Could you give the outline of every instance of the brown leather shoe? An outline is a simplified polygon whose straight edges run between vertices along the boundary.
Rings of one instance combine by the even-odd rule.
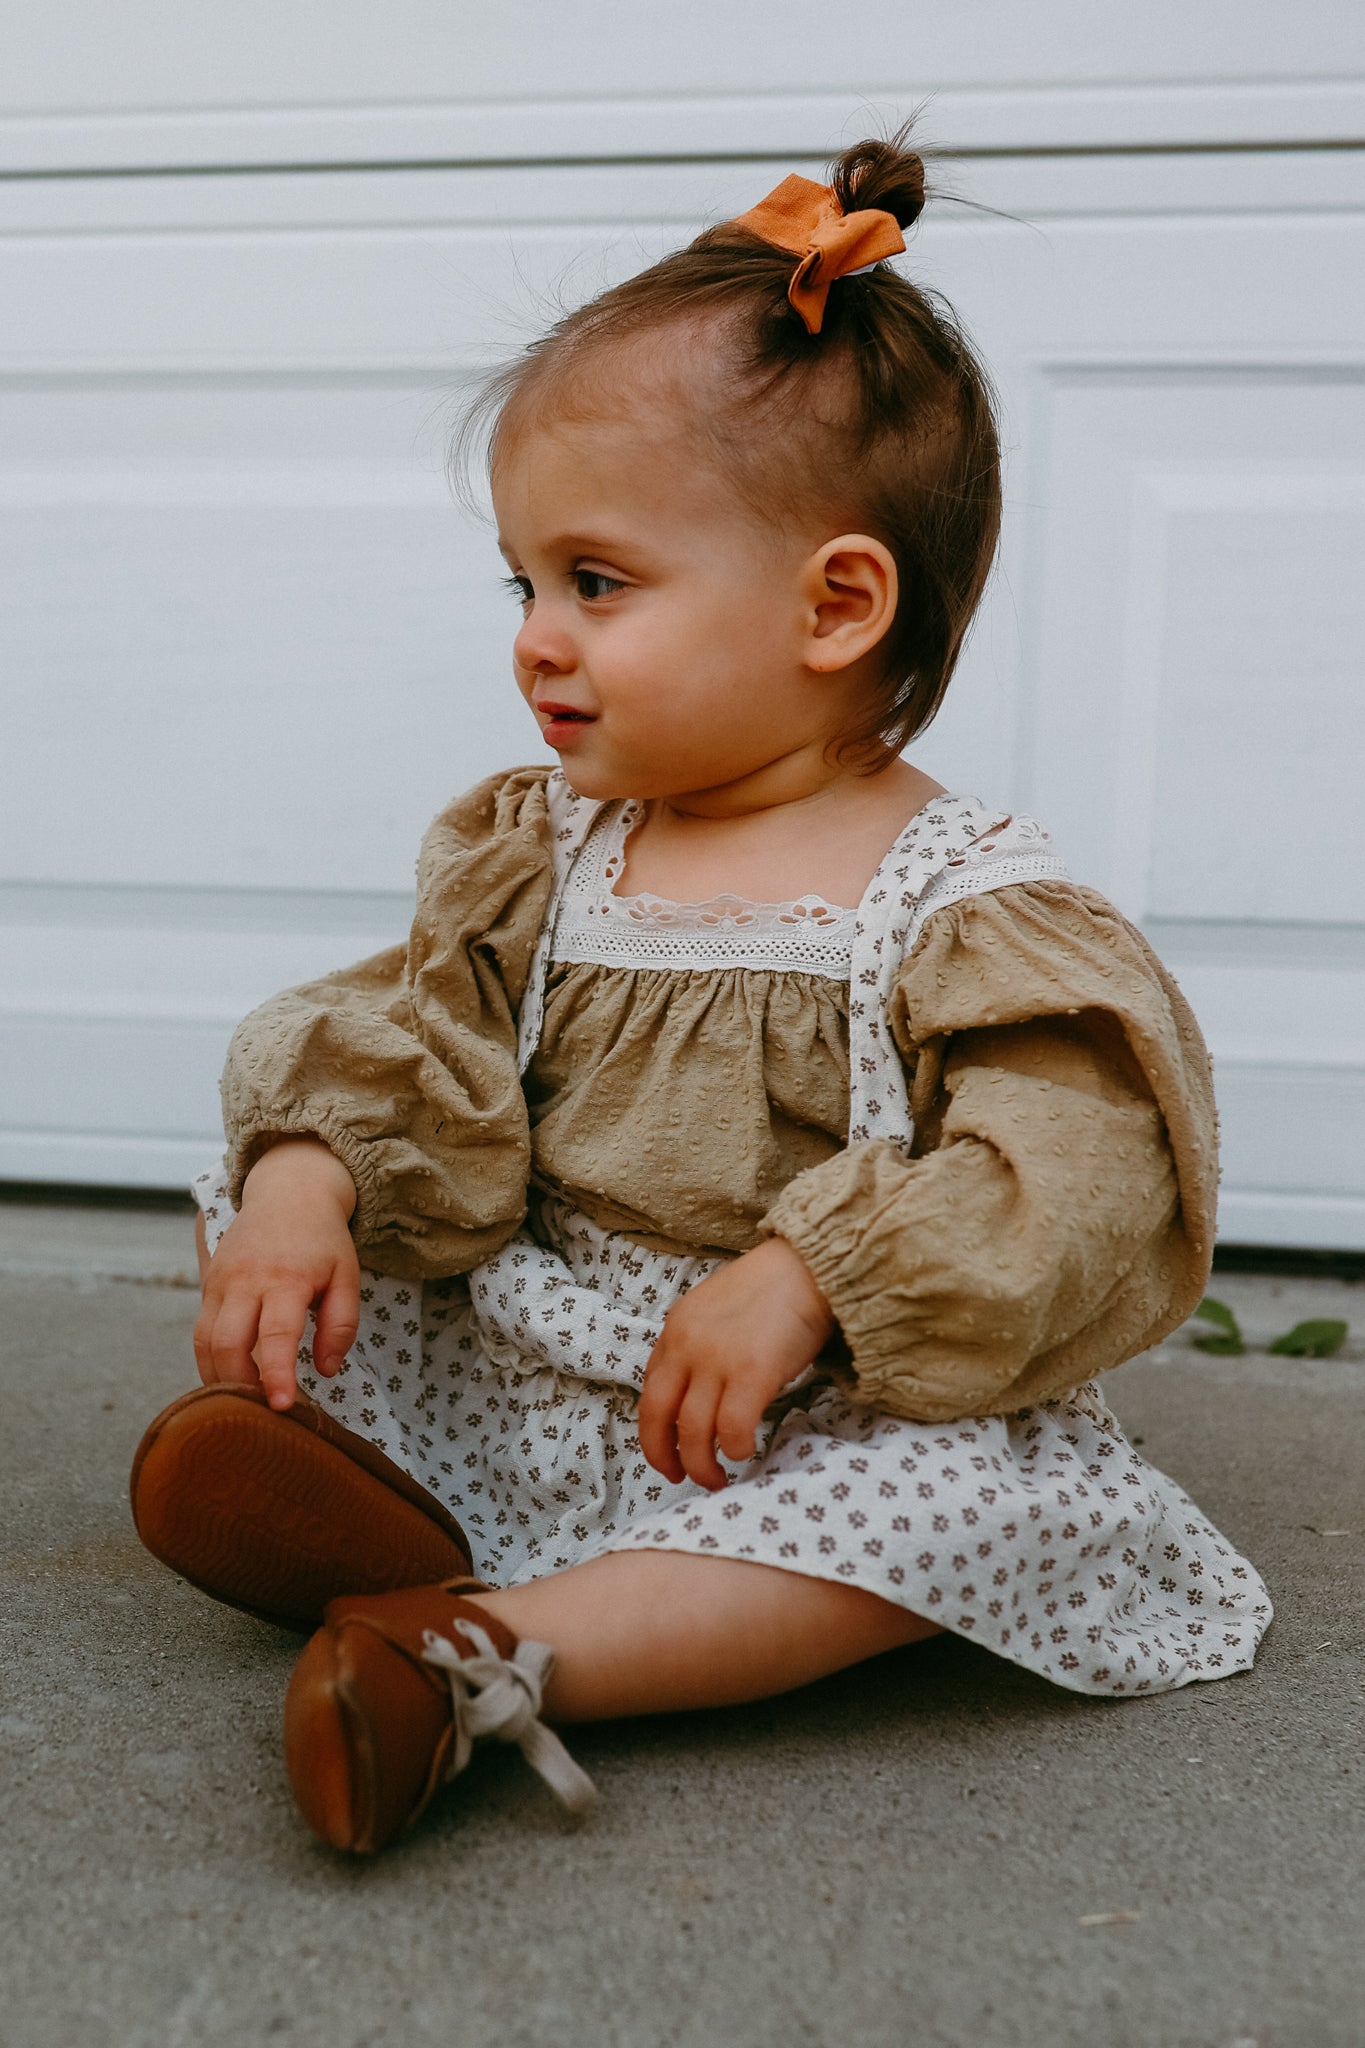
[[[521,1640],[462,1592],[481,1589],[476,1581],[460,1579],[369,1598],[345,1596],[329,1603],[325,1623],[306,1647],[291,1678],[285,1709],[285,1760],[297,1802],[312,1831],[336,1848],[369,1854],[387,1845],[422,1813],[440,1786],[462,1771],[479,1736],[515,1743],[565,1806],[582,1813],[595,1801],[594,1786],[539,1717],[543,1685],[554,1663],[550,1646]]]
[[[301,1395],[288,1411],[273,1411],[258,1387],[223,1385],[196,1389],[165,1408],[144,1434],[132,1466],[130,1489],[134,1522],[145,1547],[193,1585],[228,1604],[288,1628],[316,1628],[328,1601],[343,1591],[380,1592],[471,1571],[469,1546],[457,1521],[414,1480],[368,1442],[345,1429]]]

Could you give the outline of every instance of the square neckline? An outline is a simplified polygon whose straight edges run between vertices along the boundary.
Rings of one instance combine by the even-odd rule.
[[[789,924],[812,920],[827,929],[856,918],[860,905],[835,904],[817,891],[807,891],[797,898],[769,902],[726,890],[698,900],[674,899],[653,891],[621,892],[616,885],[626,874],[628,839],[643,820],[644,804],[640,798],[620,799],[619,813],[606,836],[608,844],[600,878],[613,902],[627,907],[631,915],[646,922],[654,918],[671,925],[742,922],[746,925]]]

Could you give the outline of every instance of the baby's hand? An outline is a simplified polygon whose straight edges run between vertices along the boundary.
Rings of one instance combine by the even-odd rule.
[[[359,1265],[347,1223],[357,1200],[354,1184],[345,1166],[317,1139],[280,1141],[264,1154],[247,1176],[240,1211],[216,1249],[207,1270],[193,1344],[202,1381],[262,1384],[272,1408],[287,1409],[294,1400],[296,1356],[310,1308],[317,1309],[312,1358],[319,1373],[336,1373],[355,1339],[359,1321]]]
[[[670,1309],[645,1374],[638,1419],[642,1447],[650,1464],[675,1483],[687,1476],[711,1491],[727,1483],[715,1446],[735,1461],[754,1455],[757,1426],[768,1403],[816,1357],[834,1328],[834,1318],[808,1269],[786,1241],[773,1237],[725,1266],[689,1291]]]

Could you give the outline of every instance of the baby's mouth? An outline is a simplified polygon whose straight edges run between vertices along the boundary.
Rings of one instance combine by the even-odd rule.
[[[542,737],[546,744],[558,750],[575,744],[573,735],[595,722],[595,717],[572,706],[545,700],[534,707],[542,723]]]

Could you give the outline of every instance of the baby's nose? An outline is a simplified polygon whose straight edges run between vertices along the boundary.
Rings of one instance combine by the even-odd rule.
[[[524,621],[513,642],[513,661],[518,670],[531,674],[544,673],[566,673],[576,665],[572,645],[567,636],[534,608]]]

